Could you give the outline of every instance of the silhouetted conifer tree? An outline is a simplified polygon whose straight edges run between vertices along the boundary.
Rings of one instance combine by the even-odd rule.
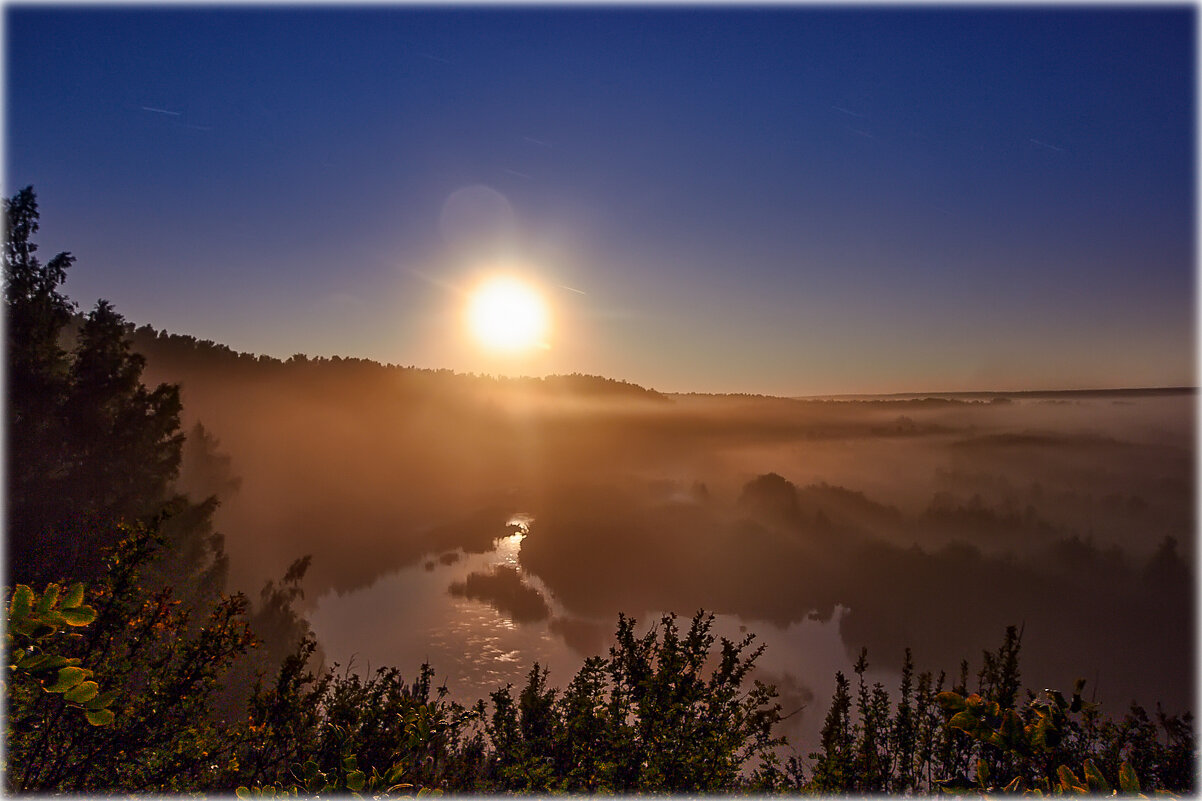
[[[212,503],[195,508],[170,490],[179,469],[183,436],[179,429],[180,403],[178,387],[164,384],[152,390],[140,383],[145,359],[130,350],[124,318],[102,299],[72,333],[73,305],[60,290],[74,258],[62,252],[43,265],[36,256],[39,213],[32,186],[5,201],[5,305],[9,323],[5,362],[9,389],[7,423],[8,451],[7,522],[10,575],[14,580],[37,585],[64,576],[88,580],[103,570],[103,549],[117,541],[121,521],[149,520],[167,509],[192,512],[197,526],[187,530],[180,524],[163,529],[178,536],[204,537]]]

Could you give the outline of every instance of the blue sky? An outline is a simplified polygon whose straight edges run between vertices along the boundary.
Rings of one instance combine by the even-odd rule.
[[[33,183],[42,206],[42,248],[78,255],[66,290],[85,308],[104,296],[130,319],[258,353],[362,356],[395,363],[485,372],[595,372],[671,391],[739,391],[787,394],[1194,384],[1194,10],[1189,6],[1036,8],[610,7],[104,8],[7,6],[6,194]],[[519,269],[547,292],[555,323],[548,350],[500,361],[464,340],[459,310],[472,279],[500,266]]]

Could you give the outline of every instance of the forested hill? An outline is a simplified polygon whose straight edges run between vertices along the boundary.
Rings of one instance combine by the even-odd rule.
[[[1193,421],[1170,398],[1114,426],[1115,407],[1073,409],[1068,421],[1111,421],[1108,436],[1030,434],[1033,423],[1064,433],[1065,422],[1039,407],[971,403],[926,409],[674,398],[620,382],[583,376],[503,380],[345,360],[267,359],[130,325],[104,300],[72,327],[74,303],[59,291],[73,258],[61,252],[43,264],[35,255],[38,214],[32,187],[4,203],[8,453],[5,723],[3,782],[6,792],[292,795],[451,792],[931,792],[946,789],[1092,793],[1195,789],[1193,718],[1133,706],[1122,720],[1104,720],[1081,691],[1019,695],[1020,678],[1035,687],[1069,687],[1058,679],[1092,668],[1098,683],[1192,707],[1194,574],[1177,541],[1192,552]],[[300,605],[305,595],[365,586],[425,556],[485,552],[515,511],[535,517],[512,577],[536,576],[563,606],[564,631],[617,617],[613,645],[583,648],[584,665],[562,690],[536,662],[516,695],[508,682],[469,707],[445,696],[424,664],[410,684],[397,668],[325,667]],[[842,671],[811,756],[785,752],[783,695],[757,675],[754,635],[718,640],[713,616],[698,611],[688,629],[650,611],[715,603],[721,613],[764,621],[774,605],[788,624],[851,608],[840,636],[875,653],[904,650],[897,697],[869,679],[865,650],[854,663],[856,694]],[[362,644],[433,617],[429,607],[408,601],[374,604],[357,615],[370,625]],[[965,660],[959,678],[915,669],[909,646],[950,666],[1008,621],[1002,648],[985,652],[974,693]],[[1115,525],[1079,536],[1081,513],[1103,507]],[[878,500],[903,473],[918,506]],[[771,468],[838,479],[798,486]],[[507,600],[473,592],[499,610]]]
[[[390,391],[403,395],[453,395],[481,397],[519,395],[549,399],[669,401],[662,393],[626,381],[577,373],[539,377],[509,377],[458,373],[448,369],[430,369],[381,363],[357,357],[311,357],[299,353],[286,360],[236,351],[226,345],[144,326],[129,329],[132,349],[146,356],[148,372],[164,380],[174,380],[186,384],[189,378],[220,376],[224,380],[246,380],[282,381],[317,391],[345,386],[347,381],[378,381]]]

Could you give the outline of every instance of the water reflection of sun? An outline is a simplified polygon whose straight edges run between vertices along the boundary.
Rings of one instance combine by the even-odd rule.
[[[519,564],[519,556],[522,541],[528,536],[530,523],[534,521],[530,515],[523,513],[516,513],[506,522],[506,526],[514,531],[510,535],[498,538],[495,542],[496,564],[503,564],[517,568]]]

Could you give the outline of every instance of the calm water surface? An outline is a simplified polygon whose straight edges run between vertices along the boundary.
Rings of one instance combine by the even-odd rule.
[[[329,661],[365,676],[381,666],[398,666],[409,679],[425,661],[435,669],[436,684],[445,683],[452,697],[467,705],[510,683],[520,688],[535,661],[550,669],[550,685],[565,688],[588,655],[606,656],[617,619],[593,620],[608,636],[593,655],[572,649],[552,628],[552,620],[578,617],[567,612],[538,577],[523,572],[518,558],[530,516],[516,513],[510,522],[520,530],[511,534],[501,528],[490,552],[479,554],[454,553],[457,558],[448,564],[436,558],[386,575],[367,588],[341,594],[330,592],[318,598],[309,618]],[[714,633],[738,641],[750,630],[767,647],[753,676],[778,685],[785,714],[793,713],[784,724],[784,731],[803,754],[813,748],[833,689],[836,670],[851,675],[851,665],[840,638],[839,623],[846,611],[839,606],[829,621],[807,620],[783,628],[764,621],[747,620],[731,615],[717,615]],[[486,572],[501,564],[517,568],[525,583],[541,592],[553,612],[548,620],[518,623],[486,602],[451,595],[449,586],[475,572]],[[888,672],[871,672],[868,678],[895,690],[898,677]],[[661,616],[657,614],[638,620],[640,633]],[[681,611],[679,625],[687,627],[689,614]]]

